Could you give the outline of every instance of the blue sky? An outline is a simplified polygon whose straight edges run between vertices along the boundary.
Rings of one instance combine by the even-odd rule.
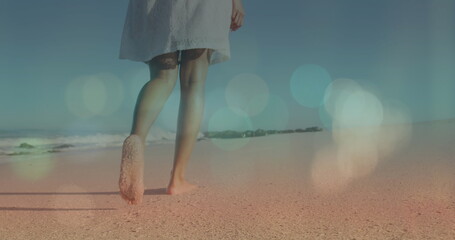
[[[453,26],[455,19],[455,2],[451,0],[399,0],[310,0],[289,0],[278,3],[274,1],[244,1],[246,16],[244,25],[240,30],[230,33],[231,47],[231,60],[211,66],[206,83],[206,110],[201,130],[210,129],[216,111],[229,105],[229,93],[234,98],[236,88],[242,80],[256,77],[266,88],[261,88],[268,97],[263,110],[247,120],[253,128],[295,128],[322,125],[318,108],[304,105],[292,94],[292,77],[296,70],[303,66],[318,66],[329,74],[331,80],[348,78],[367,88],[380,99],[397,101],[407,108],[411,120],[415,122],[455,117],[455,30]],[[1,0],[0,8],[0,129],[28,129],[112,130],[129,131],[135,102],[140,88],[148,79],[148,67],[143,63],[117,59],[128,1],[88,0],[73,1],[61,0],[21,1]],[[178,83],[173,94],[157,120],[156,125],[175,131],[179,90]],[[88,97],[88,106],[77,102],[78,87],[76,79],[90,79],[95,75],[102,80],[91,85],[88,93],[104,92],[99,96]],[[246,85],[254,90],[255,85]],[[236,126],[225,123],[225,127]]]

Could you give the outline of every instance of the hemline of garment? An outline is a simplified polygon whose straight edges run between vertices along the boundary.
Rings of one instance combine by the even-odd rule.
[[[177,41],[173,42],[168,46],[159,51],[151,51],[147,56],[143,55],[140,57],[130,55],[123,52],[120,53],[119,59],[125,59],[133,61],[141,62],[146,63],[154,57],[167,53],[174,52],[179,50],[183,50],[199,48],[209,48],[215,50],[212,54],[212,61],[210,61],[210,65],[226,61],[230,59],[230,50],[229,41],[221,40],[223,41],[218,41],[216,45],[212,43],[216,40],[212,38],[210,39],[199,39],[197,40],[193,39],[189,39]],[[221,55],[217,58],[216,55]]]

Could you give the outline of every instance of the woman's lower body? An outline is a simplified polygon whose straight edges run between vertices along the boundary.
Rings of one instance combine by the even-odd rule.
[[[185,181],[185,169],[199,131],[204,108],[204,92],[206,76],[210,65],[226,61],[230,58],[229,32],[231,20],[232,0],[193,0],[189,1],[175,0],[130,0],[123,32],[119,58],[147,63],[150,70],[150,81],[145,84],[139,94],[135,108],[133,124],[130,135],[124,142],[119,183],[121,196],[130,203],[141,203],[144,190],[143,183],[143,150],[147,134],[174,88],[178,77],[180,75],[181,94],[175,148],[174,162],[170,180],[166,193],[171,194],[177,194],[189,191],[197,187]]]
[[[161,55],[152,59],[149,63],[149,67],[151,75],[151,79],[141,90],[136,105],[131,133],[140,136],[144,143],[151,126],[155,121],[173,90],[180,71],[180,100],[175,148],[174,163],[168,193],[171,194],[180,192],[181,183],[185,183],[184,178],[185,168],[198,134],[205,104],[204,100],[205,82],[209,64],[208,61],[211,53],[211,49],[190,49],[181,51],[181,61],[178,62],[178,52]]]
[[[125,140],[122,158],[121,176],[119,183],[122,197],[133,205],[141,202],[144,189],[142,181],[143,176],[144,159],[143,154],[147,134],[164,106],[175,85],[180,71],[181,95],[179,109],[173,168],[171,172],[171,177],[166,192],[168,194],[178,194],[190,191],[198,187],[185,180],[185,170],[196,140],[203,114],[205,102],[204,100],[205,82],[208,70],[210,56],[213,49],[199,49],[181,50],[181,60],[179,61],[179,51],[159,55],[148,62],[151,76],[151,80],[143,86],[138,96],[134,112],[133,124],[128,141]],[[140,145],[136,150],[134,157],[131,148],[127,148],[132,144]],[[134,143],[130,138],[136,138]]]

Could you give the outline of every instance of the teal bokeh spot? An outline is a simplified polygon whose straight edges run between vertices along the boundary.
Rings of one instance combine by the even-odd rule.
[[[291,78],[290,85],[291,94],[296,101],[300,104],[307,107],[314,108],[319,107],[323,102],[325,91],[328,86],[332,80],[330,75],[325,69],[318,65],[311,64],[307,64],[301,66],[295,70]]]

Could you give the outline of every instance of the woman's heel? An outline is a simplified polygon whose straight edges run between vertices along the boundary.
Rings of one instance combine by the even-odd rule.
[[[128,202],[128,204],[138,204],[142,202],[143,195],[144,191],[143,176],[144,166],[144,144],[141,139],[138,135],[132,134],[125,139],[123,144],[122,153],[119,182],[120,194],[122,198]]]

